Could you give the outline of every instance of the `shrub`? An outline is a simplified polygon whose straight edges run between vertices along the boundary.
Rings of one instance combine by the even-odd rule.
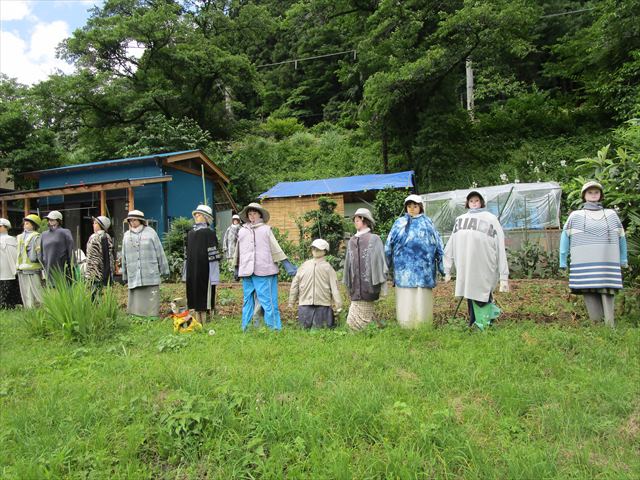
[[[300,248],[300,257],[305,259],[308,255],[311,242],[316,239],[321,238],[325,240],[329,243],[330,249],[328,253],[332,255],[339,255],[342,242],[344,238],[345,228],[345,223],[343,217],[339,214],[335,212],[337,206],[337,202],[327,197],[319,197],[318,202],[319,208],[305,213],[302,217],[302,221],[298,223],[301,235]]]
[[[373,204],[374,208],[373,214],[376,221],[375,233],[379,235],[384,243],[392,226],[396,219],[402,215],[404,210],[404,200],[410,193],[408,189],[404,190],[400,190],[388,188],[382,190],[377,193],[376,198]]]
[[[186,255],[185,250],[186,245],[185,243],[186,237],[193,224],[193,220],[183,217],[179,217],[172,220],[168,231],[163,238],[164,249],[168,260],[170,271],[170,279],[173,281],[179,281],[182,275],[182,271]]]
[[[77,277],[71,282],[67,282],[63,273],[53,272],[53,278],[56,288],[46,288],[44,293],[42,309],[27,313],[27,327],[33,335],[44,336],[51,334],[61,333],[66,339],[81,342],[105,339],[112,335],[122,324],[123,318],[118,305],[117,299],[111,287],[106,287],[94,295],[90,284],[81,277]]]

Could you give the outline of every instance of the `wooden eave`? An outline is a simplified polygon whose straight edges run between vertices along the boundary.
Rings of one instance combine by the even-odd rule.
[[[69,185],[62,187],[57,187],[0,194],[0,201],[19,200],[64,195],[69,195],[96,192],[137,187],[149,184],[163,183],[171,181],[173,177],[169,175],[158,177],[153,177],[92,183]]]

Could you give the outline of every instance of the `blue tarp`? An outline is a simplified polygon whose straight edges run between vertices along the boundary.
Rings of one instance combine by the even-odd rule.
[[[406,188],[413,189],[414,183],[413,181],[414,171],[405,171],[391,174],[375,174],[295,182],[281,182],[259,196],[261,198],[274,198],[291,197],[352,192],[360,192],[372,190],[381,190],[388,187],[395,188]]]

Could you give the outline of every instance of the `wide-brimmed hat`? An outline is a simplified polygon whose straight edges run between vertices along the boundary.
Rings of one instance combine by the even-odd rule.
[[[4,218],[0,218],[0,226],[4,226],[8,229],[12,228],[11,227],[11,224],[9,220]]]
[[[58,222],[62,222],[63,218],[62,213],[56,210],[54,210],[49,212],[47,216],[43,217],[46,219],[49,220],[57,220]]]
[[[41,224],[41,220],[39,216],[35,214],[29,214],[23,218],[23,221],[28,221],[32,223],[36,228],[40,228]]]
[[[236,219],[240,221],[241,221],[241,219],[239,215],[238,214],[234,214],[233,216],[232,214],[232,222],[235,218]]]
[[[585,198],[585,194],[588,189],[593,188],[597,188],[600,190],[601,194],[600,200],[601,202],[604,197],[604,191],[602,186],[599,182],[595,181],[588,181],[582,186],[581,191],[581,197],[584,202]]]
[[[213,213],[211,207],[208,206],[203,204],[200,204],[193,212],[192,210],[192,215],[195,220],[195,214],[198,213],[202,214],[207,220],[209,225],[213,223]]]
[[[95,221],[101,226],[103,230],[107,231],[111,225],[111,221],[108,217],[104,216],[99,216],[97,217],[92,217],[94,222]]]
[[[319,250],[323,250],[328,253],[330,247],[329,243],[326,240],[322,239],[316,239],[311,243],[311,247]]]
[[[243,210],[239,214],[240,219],[245,223],[249,222],[247,215],[248,210],[254,210],[259,211],[261,215],[264,223],[268,223],[270,216],[269,212],[263,207],[259,203],[253,202],[243,208]]]
[[[128,222],[130,220],[137,220],[141,221],[142,224],[146,225],[147,223],[145,216],[143,211],[138,210],[131,210],[133,211],[129,211],[127,217],[124,219]]]
[[[469,198],[475,195],[479,196],[481,200],[481,206],[483,209],[486,205],[486,200],[485,196],[482,191],[477,189],[473,189],[467,194],[465,204],[465,208],[469,208]]]
[[[353,214],[352,218],[355,218],[356,216],[360,216],[370,221],[373,227],[374,224],[375,226],[375,221],[369,209],[365,208],[358,208],[354,214]]]

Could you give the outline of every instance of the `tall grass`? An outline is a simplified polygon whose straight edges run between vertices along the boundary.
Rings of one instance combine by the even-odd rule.
[[[66,339],[81,342],[99,340],[109,337],[123,323],[123,316],[119,309],[117,300],[110,286],[94,294],[91,284],[79,276],[70,281],[61,272],[53,272],[53,283],[55,287],[45,288],[42,309],[29,311],[25,316],[25,324],[28,330],[35,336],[46,336],[59,333]]]

